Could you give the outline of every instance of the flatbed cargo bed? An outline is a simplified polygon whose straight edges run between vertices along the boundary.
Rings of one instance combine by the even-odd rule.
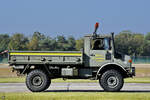
[[[83,54],[83,52],[81,51],[11,51],[7,54],[9,54],[9,63],[10,65],[23,64],[57,64],[55,65],[63,64],[61,65],[68,64],[66,65],[71,64],[77,65],[75,64],[82,64],[83,62],[83,58],[82,60]]]

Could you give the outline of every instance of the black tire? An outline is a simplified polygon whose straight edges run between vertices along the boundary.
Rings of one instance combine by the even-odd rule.
[[[41,70],[39,70],[37,69],[32,71],[27,75],[26,80],[26,85],[29,90],[33,92],[40,92],[45,90],[50,86],[51,82],[51,81],[47,74]]]
[[[112,70],[114,69],[110,70],[109,70],[103,73],[99,80],[99,82],[101,86],[104,90],[104,91],[111,92],[115,92],[120,91],[120,90],[123,86],[124,83],[123,76],[120,74],[121,73],[116,70]]]

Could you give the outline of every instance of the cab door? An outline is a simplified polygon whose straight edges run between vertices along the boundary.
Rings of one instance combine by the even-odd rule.
[[[96,67],[103,63],[107,60],[110,60],[111,58],[111,56],[109,52],[110,48],[110,42],[108,38],[100,38],[102,39],[91,40],[91,45],[89,59],[89,63],[90,67]],[[109,58],[108,56],[109,54]]]

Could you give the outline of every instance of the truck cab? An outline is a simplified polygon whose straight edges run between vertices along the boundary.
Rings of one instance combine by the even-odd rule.
[[[113,56],[113,51],[112,47],[113,47],[111,36],[112,35],[95,35],[97,36],[90,35],[86,35],[84,38],[84,51],[85,57],[84,62],[85,60],[85,66],[94,67],[100,66],[102,64],[106,62],[110,62],[112,60]]]

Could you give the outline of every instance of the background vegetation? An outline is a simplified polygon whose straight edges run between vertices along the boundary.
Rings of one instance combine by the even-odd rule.
[[[30,37],[26,37],[24,34],[20,33],[16,33],[12,35],[4,34],[0,34],[0,52],[6,50],[32,50],[49,51],[64,51],[81,50],[79,49],[83,48],[83,38],[75,39],[74,37],[70,36],[67,38],[61,35],[54,38],[45,35],[39,32],[34,32],[32,36]],[[133,56],[150,56],[150,32],[146,33],[148,34],[136,33],[132,32],[128,30],[127,31],[123,31],[118,34],[115,35],[115,43],[117,51]]]

